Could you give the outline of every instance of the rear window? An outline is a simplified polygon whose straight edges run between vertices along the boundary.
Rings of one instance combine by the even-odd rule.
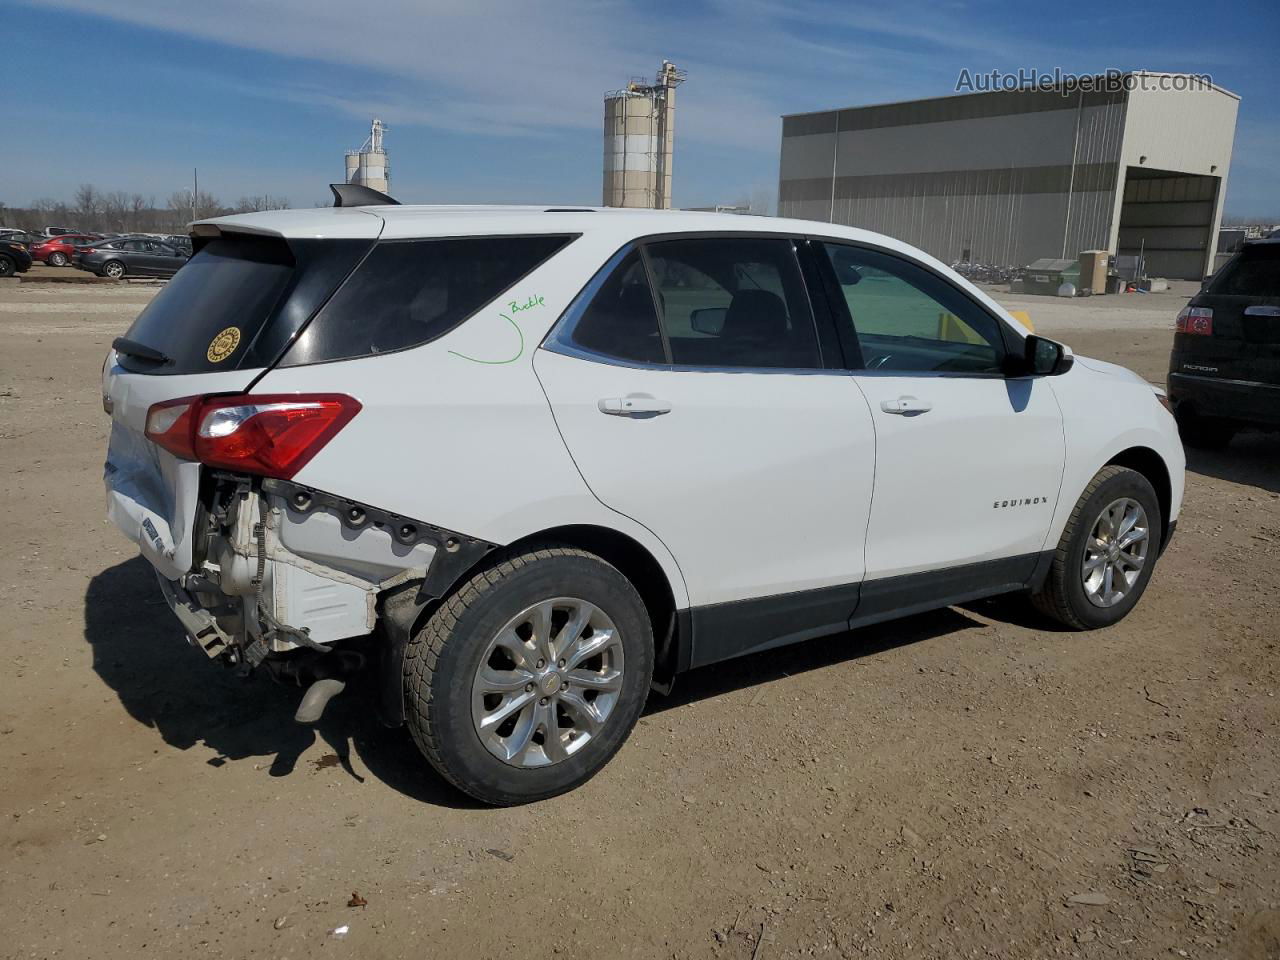
[[[160,367],[127,356],[120,358],[126,367],[135,362],[141,371],[169,374],[235,369],[281,297],[292,276],[295,261],[283,240],[218,238],[210,242],[175,275],[136,319],[124,337],[164,353],[172,361]],[[108,245],[131,250],[136,240]]]
[[[1207,292],[1215,294],[1255,297],[1280,297],[1280,244],[1268,243],[1248,244],[1237,257],[1225,265],[1211,284]]]
[[[574,238],[563,235],[526,236],[380,241],[303,331],[281,361],[281,366],[293,366],[388,353],[424,344],[451,331],[569,243]]]
[[[170,360],[162,365],[121,352],[120,365],[135,372],[168,375],[268,367],[277,361],[292,339],[346,277],[372,246],[371,241],[342,239],[285,239],[230,233],[212,240],[195,252],[135,321],[124,337],[164,354]],[[99,247],[122,247],[131,241],[116,241]]]

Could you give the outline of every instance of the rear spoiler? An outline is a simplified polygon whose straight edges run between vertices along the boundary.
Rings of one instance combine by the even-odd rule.
[[[360,184],[347,183],[329,185],[334,195],[334,207],[368,206],[387,205],[400,205],[399,201],[381,192]]]

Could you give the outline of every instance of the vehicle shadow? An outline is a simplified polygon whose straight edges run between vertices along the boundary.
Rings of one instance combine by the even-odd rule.
[[[1206,476],[1257,487],[1272,493],[1280,493],[1280,433],[1267,433],[1247,432],[1236,436],[1226,448],[1219,450],[1186,449],[1188,470]]]
[[[281,777],[313,772],[299,769],[302,756],[320,739],[329,749],[328,757],[310,758],[315,767],[340,765],[348,776],[364,781],[351,764],[352,750],[372,775],[394,789],[421,802],[462,809],[484,808],[441,779],[420,755],[405,729],[388,729],[377,720],[371,673],[356,677],[350,689],[330,703],[321,722],[313,727],[296,723],[292,717],[302,691],[276,685],[259,672],[246,680],[207,660],[203,653],[186,643],[179,624],[162,599],[150,565],[139,556],[94,575],[86,591],[84,636],[92,651],[92,667],[137,722],[155,730],[166,744],[182,750],[205,749],[211,766],[258,757],[269,760],[268,774]],[[980,626],[983,622],[954,607],[715,664],[680,676],[670,697],[650,696],[644,713],[651,716],[730,692]],[[999,598],[964,608],[994,619],[1009,620],[1018,608]]]
[[[161,596],[151,567],[141,556],[94,575],[86,591],[84,636],[92,651],[92,667],[136,721],[155,730],[166,743],[183,751],[199,747],[209,750],[211,766],[257,757],[267,758],[271,777],[298,774],[301,757],[319,739],[330,748],[315,766],[340,765],[349,777],[363,780],[351,764],[352,749],[372,775],[398,791],[420,801],[454,808],[476,808],[480,806],[445,782],[424,761],[404,729],[389,730],[377,720],[371,678],[361,675],[329,705],[321,722],[314,727],[296,723],[292,718],[302,691],[275,684],[260,672],[247,679],[208,661],[203,653],[186,642],[181,628]]]
[[[646,716],[656,715],[702,700],[845,662],[855,661],[924,640],[939,638],[963,630],[982,626],[981,622],[954,608],[945,608],[894,621],[818,638],[699,668],[677,677],[672,693],[667,697],[651,696],[645,711]]]

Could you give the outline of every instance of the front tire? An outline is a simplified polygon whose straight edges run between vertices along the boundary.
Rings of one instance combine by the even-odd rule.
[[[1109,626],[1122,620],[1135,606],[1150,580],[1160,549],[1163,524],[1158,497],[1147,478],[1133,469],[1112,465],[1099,470],[1081,496],[1064,529],[1043,588],[1031,597],[1038,610],[1075,630],[1086,630]]]
[[[112,260],[104,264],[102,268],[102,276],[115,280],[122,279],[126,273],[125,265],[119,261]]]
[[[49,257],[47,262],[49,266],[60,267],[65,267],[68,263],[68,258],[63,252],[54,252]]]
[[[6,256],[0,256],[0,278],[5,278],[13,276],[16,271],[16,264],[12,259]]]
[[[572,790],[599,772],[619,749],[638,720],[649,691],[654,660],[651,624],[643,602],[627,578],[600,557],[569,546],[546,545],[517,553],[488,566],[448,597],[409,643],[403,668],[408,727],[422,754],[444,778],[474,798],[493,805],[511,805],[544,799]]]

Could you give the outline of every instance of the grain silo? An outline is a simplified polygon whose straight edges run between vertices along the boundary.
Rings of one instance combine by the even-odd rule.
[[[345,159],[345,178],[347,183],[360,184],[386,194],[390,194],[389,161],[383,146],[383,135],[386,129],[380,119],[375,118],[372,122],[370,135],[358,150],[347,151]]]
[[[669,61],[663,61],[654,84],[635,78],[624,89],[608,93],[605,98],[603,200],[604,206],[661,209],[671,208],[672,163],[674,132],[675,87],[685,79],[686,74]]]

